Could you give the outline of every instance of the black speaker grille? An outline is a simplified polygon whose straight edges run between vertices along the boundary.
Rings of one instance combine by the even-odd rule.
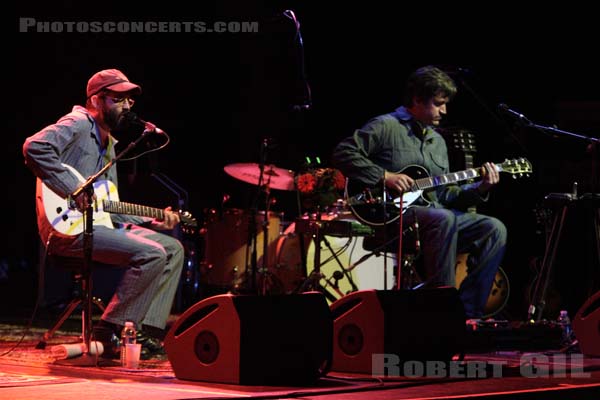
[[[213,332],[204,330],[200,332],[196,338],[194,345],[194,349],[196,356],[201,363],[206,364],[211,364],[217,360],[220,350],[219,341],[217,337]]]
[[[354,324],[347,324],[342,327],[338,335],[338,341],[340,349],[347,355],[352,356],[356,355],[363,349],[364,341],[364,337],[362,331],[358,325]]]

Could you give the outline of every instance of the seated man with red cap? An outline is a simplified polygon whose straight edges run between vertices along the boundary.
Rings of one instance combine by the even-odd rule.
[[[138,343],[142,343],[142,359],[164,357],[165,353],[160,340],[161,332],[165,328],[177,288],[184,260],[184,251],[180,242],[169,234],[158,232],[162,230],[172,230],[179,222],[179,215],[168,207],[163,212],[164,218],[156,219],[111,213],[109,226],[94,224],[93,235],[92,260],[99,263],[123,267],[124,274],[92,335],[92,339],[105,342],[105,355],[115,355],[110,344],[118,341],[118,335],[127,320],[133,321],[138,329]],[[83,183],[72,170],[85,177],[95,174],[108,162],[115,157],[115,139],[112,134],[125,114],[129,112],[134,103],[132,96],[141,94],[141,87],[131,81],[118,69],[107,69],[96,73],[87,81],[86,106],[74,106],[71,112],[26,139],[23,148],[26,165],[33,171],[39,182],[61,197],[65,199]],[[55,223],[49,220],[44,210],[43,196],[36,195],[39,235],[52,255],[83,258],[84,233],[68,234],[57,231]],[[99,178],[112,182],[117,188],[117,169],[115,163]],[[86,194],[83,190],[78,197],[73,199],[81,211],[86,205]]]

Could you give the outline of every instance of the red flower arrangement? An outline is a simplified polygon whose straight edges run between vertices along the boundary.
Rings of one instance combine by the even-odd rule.
[[[300,174],[296,177],[296,187],[301,197],[303,206],[307,209],[312,210],[319,208],[332,206],[341,195],[345,185],[345,178],[339,170],[332,168],[315,168]]]

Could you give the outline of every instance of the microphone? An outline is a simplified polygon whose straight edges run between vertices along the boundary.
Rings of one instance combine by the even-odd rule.
[[[505,114],[509,115],[526,124],[531,124],[530,120],[529,120],[522,114],[509,108],[506,104],[502,103],[501,102],[498,106],[498,111]]]
[[[144,126],[145,130],[156,133],[162,135],[167,135],[164,131],[152,123],[142,119],[133,112],[129,111],[122,114],[121,118],[124,118],[127,123],[131,123],[139,125]]]

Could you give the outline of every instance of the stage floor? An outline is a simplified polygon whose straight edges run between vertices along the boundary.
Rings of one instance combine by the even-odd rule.
[[[25,325],[7,321],[0,326],[0,399],[88,400],[95,399],[142,399],[147,400],[180,399],[226,399],[230,398],[271,399],[297,398],[308,399],[418,399],[439,399],[443,398],[464,399],[490,398],[523,399],[591,399],[600,396],[600,358],[586,357],[576,352],[568,353],[557,350],[540,350],[526,351],[521,343],[518,350],[511,350],[504,342],[502,350],[466,354],[462,363],[442,371],[430,365],[401,370],[409,376],[374,377],[370,374],[331,372],[307,386],[252,386],[181,380],[176,377],[168,361],[141,361],[139,369],[129,370],[117,365],[104,364],[82,367],[57,364],[51,350],[54,345],[81,342],[78,332],[78,320],[68,322],[48,340],[45,349],[35,349],[47,327],[31,327],[27,333]]]

